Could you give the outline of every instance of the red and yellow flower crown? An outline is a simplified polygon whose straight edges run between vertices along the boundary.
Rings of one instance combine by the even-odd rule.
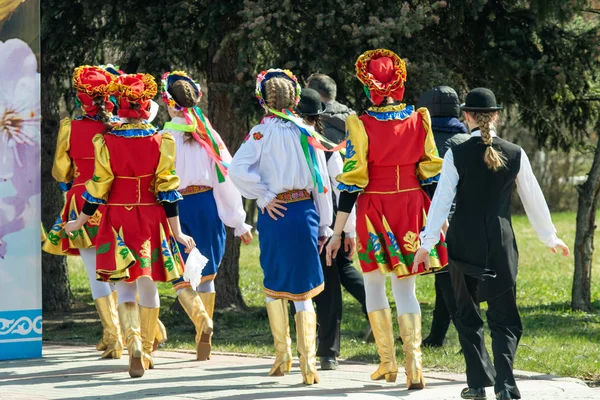
[[[82,65],[74,69],[73,78],[73,83],[75,88],[78,92],[83,93],[93,98],[99,96],[103,96],[107,95],[110,87],[115,78],[114,76],[102,68],[95,66]]]
[[[127,74],[117,77],[112,83],[110,87],[110,92],[115,95],[132,103],[137,103],[142,104],[147,102],[155,97],[157,93],[157,85],[153,76],[149,74],[141,73],[135,74]]]
[[[391,97],[397,100],[402,100],[404,93],[404,85],[407,75],[405,62],[398,55],[391,51],[386,49],[376,49],[364,52],[357,60],[355,65],[357,78],[362,82],[368,95],[375,104],[380,104],[385,97]]]

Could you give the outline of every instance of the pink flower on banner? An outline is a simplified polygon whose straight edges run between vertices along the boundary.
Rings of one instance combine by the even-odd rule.
[[[34,169],[39,168],[39,164],[33,165],[27,165],[25,161],[29,152],[34,148],[39,148],[40,138],[40,75],[37,71],[37,61],[33,52],[26,43],[18,39],[11,39],[0,43],[0,179],[7,180],[12,178],[17,169]]]
[[[40,75],[37,71],[37,61],[35,55],[26,43],[18,39],[12,39],[5,42],[0,42],[0,259],[6,255],[8,243],[4,239],[9,235],[20,231],[31,225],[36,215],[36,208],[39,208],[40,176]]]

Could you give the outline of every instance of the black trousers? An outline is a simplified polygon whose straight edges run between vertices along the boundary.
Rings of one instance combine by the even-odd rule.
[[[491,333],[494,361],[492,362],[484,344],[484,323],[481,317],[480,303],[478,299],[478,290],[479,280],[463,274],[453,266],[451,260],[449,268],[456,298],[457,310],[455,320],[455,324],[465,359],[468,386],[475,388],[494,386],[496,393],[506,389],[510,392],[513,398],[520,399],[520,393],[516,384],[513,372],[514,358],[523,329],[516,301],[516,287],[511,288],[503,294],[488,301],[487,322]]]
[[[342,247],[338,252],[332,266],[327,267],[325,253],[320,254],[324,277],[324,290],[314,298],[316,309],[318,330],[317,335],[317,347],[316,356],[321,357],[338,357],[340,353],[340,340],[342,313],[342,285],[361,305],[362,310],[367,320],[366,297],[362,274],[355,268],[351,260],[347,259],[347,254]],[[293,315],[295,311],[292,301],[291,310]]]
[[[429,334],[429,340],[441,344],[444,340],[451,321],[453,321],[456,313],[456,301],[452,285],[451,277],[449,272],[435,274],[435,289],[436,297],[431,330]]]

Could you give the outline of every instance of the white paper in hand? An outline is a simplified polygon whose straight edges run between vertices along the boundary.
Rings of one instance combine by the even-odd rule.
[[[186,282],[190,282],[191,287],[195,290],[200,284],[202,275],[202,271],[207,263],[208,259],[200,253],[198,249],[194,248],[190,253],[185,264],[184,275],[184,279]]]

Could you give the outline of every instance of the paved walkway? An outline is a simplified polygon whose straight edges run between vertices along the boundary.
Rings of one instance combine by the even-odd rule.
[[[320,371],[321,383],[310,387],[302,385],[297,360],[290,375],[280,378],[266,376],[273,360],[232,355],[214,355],[209,362],[197,362],[191,353],[158,351],[155,355],[156,368],[147,372],[141,379],[130,379],[127,373],[127,354],[121,360],[100,360],[98,352],[91,346],[75,346],[45,345],[43,359],[0,362],[0,399],[20,400],[55,399],[138,399],[154,398],[173,399],[220,399],[235,400],[266,399],[274,400],[313,399],[361,399],[382,400],[405,397],[417,400],[459,399],[460,390],[465,386],[464,376],[430,371],[425,373],[428,387],[424,390],[408,392],[401,379],[395,384],[372,382],[368,375],[376,368],[371,365],[343,363],[338,371]],[[518,382],[523,398],[532,400],[561,399],[600,399],[600,391],[588,387],[578,380],[529,373]],[[488,399],[494,399],[491,387],[488,391]]]

